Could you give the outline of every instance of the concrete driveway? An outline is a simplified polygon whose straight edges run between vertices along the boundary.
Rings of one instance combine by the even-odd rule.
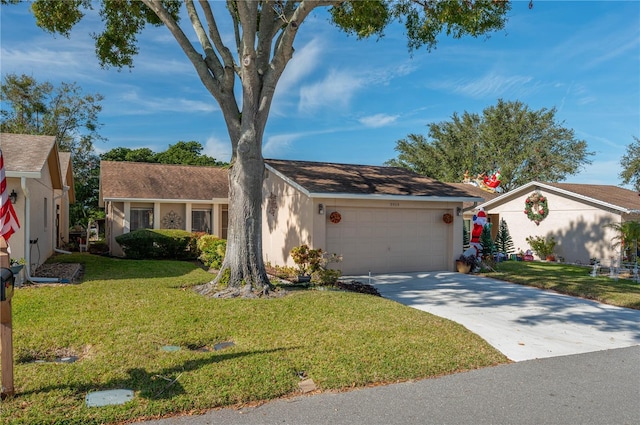
[[[640,345],[640,310],[627,309],[608,305],[479,276],[478,275],[446,272],[433,272],[360,276],[350,276],[344,278],[370,283],[385,297],[409,306],[459,323],[480,336],[513,361],[518,361],[591,352]]]

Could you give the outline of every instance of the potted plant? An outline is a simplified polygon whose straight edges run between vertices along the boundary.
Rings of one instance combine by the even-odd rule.
[[[466,274],[469,273],[476,264],[476,257],[474,256],[461,254],[456,260],[456,268],[458,272]]]
[[[308,245],[304,244],[293,248],[290,252],[294,262],[298,267],[299,273],[298,278],[298,282],[309,282],[311,279],[311,274],[319,270],[323,257],[323,253],[321,249],[310,249]]]
[[[548,239],[542,236],[530,236],[525,239],[529,244],[536,255],[541,259],[545,259],[548,261],[555,261],[554,250],[556,242],[553,236]]]
[[[10,261],[10,268],[13,274],[16,275],[22,270],[25,264],[25,259],[23,258],[18,259],[20,260],[12,259]]]

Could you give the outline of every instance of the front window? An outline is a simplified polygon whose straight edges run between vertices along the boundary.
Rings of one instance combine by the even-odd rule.
[[[220,237],[223,239],[227,239],[228,233],[228,207],[223,207],[222,211],[221,224],[222,228]]]
[[[148,229],[153,228],[153,208],[131,208],[130,212],[131,216],[130,221],[131,231],[139,229],[147,228]]]
[[[192,232],[203,232],[211,235],[211,210],[192,210]]]

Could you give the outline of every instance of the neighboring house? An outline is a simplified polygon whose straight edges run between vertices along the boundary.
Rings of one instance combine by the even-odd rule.
[[[140,228],[165,229],[176,229],[213,234],[226,239],[228,218],[228,172],[225,168],[215,167],[126,162],[100,161],[100,206],[106,208],[105,237],[112,256],[124,256],[123,251],[114,238],[118,236]]]
[[[0,147],[3,153],[8,192],[16,194],[15,210],[20,224],[20,229],[10,239],[11,258],[17,259],[22,258],[31,266],[27,276],[54,253],[56,249],[63,248],[69,234],[69,204],[75,202],[72,164],[70,154],[59,152],[55,137],[47,136],[0,133]]]
[[[619,259],[619,247],[613,247],[617,233],[605,225],[640,219],[640,197],[637,192],[611,185],[601,185],[558,183],[542,183],[534,181],[479,205],[486,211],[492,225],[492,232],[495,237],[500,219],[505,219],[516,249],[526,250],[530,248],[526,241],[527,236],[554,237],[557,243],[555,254],[562,257],[567,262],[589,264],[590,258],[596,258],[608,265],[612,258]],[[539,192],[546,200],[548,207],[548,216],[537,224],[525,215],[526,199],[535,192]]]
[[[483,198],[473,196],[453,185],[440,182],[400,168],[377,166],[338,164],[300,161],[266,160],[267,173],[263,186],[263,252],[265,261],[275,265],[294,265],[289,253],[293,247],[304,244],[343,256],[343,262],[332,267],[342,270],[343,274],[357,274],[441,270],[454,270],[455,258],[462,253],[462,203],[482,202]]]

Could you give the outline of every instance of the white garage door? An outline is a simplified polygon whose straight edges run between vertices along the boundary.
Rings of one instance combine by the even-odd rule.
[[[343,255],[343,262],[334,266],[342,270],[343,274],[356,274],[377,273],[443,270],[450,268],[447,261],[448,243],[448,233],[452,227],[443,222],[442,216],[446,211],[411,209],[379,208],[343,208],[328,209],[327,216],[334,210],[341,214],[341,221],[336,224],[327,221],[327,251]]]

